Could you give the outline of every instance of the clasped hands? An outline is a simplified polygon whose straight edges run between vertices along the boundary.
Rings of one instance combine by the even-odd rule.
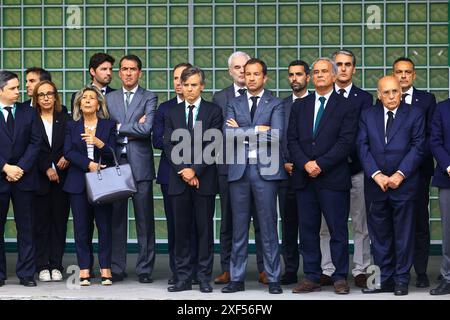
[[[2,171],[6,173],[6,180],[9,182],[15,182],[19,181],[22,177],[24,173],[24,170],[18,166],[14,165],[5,164]]]
[[[46,172],[46,174],[49,180],[50,181],[59,183],[59,176],[57,172],[54,168],[48,168]],[[63,157],[65,156],[62,156],[56,165],[57,168],[61,170],[64,170],[69,166],[70,162]]]
[[[306,170],[310,178],[315,178],[322,172],[320,168],[315,160],[310,160],[312,161],[308,161],[304,166],[305,171]]]
[[[178,172],[179,176],[180,175],[184,182],[185,182],[190,186],[196,187],[198,190],[200,185],[198,177],[196,175],[194,170],[190,168],[185,168]]]
[[[380,172],[380,173],[376,174],[373,179],[375,180],[375,181],[379,186],[383,192],[387,192],[388,188],[394,189],[397,189],[403,181],[404,180],[404,176],[398,172],[397,172],[390,176],[389,177]]]

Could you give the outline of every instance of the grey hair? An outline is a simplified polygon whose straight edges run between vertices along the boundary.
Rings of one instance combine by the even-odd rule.
[[[356,58],[353,52],[349,50],[345,49],[342,49],[335,52],[331,55],[331,58],[334,62],[338,54],[342,54],[348,56],[350,56],[352,58],[352,62],[353,66],[356,66]]]
[[[96,93],[97,99],[99,103],[100,108],[97,112],[97,117],[100,119],[109,119],[109,114],[107,109],[106,102],[105,98],[101,92],[97,87],[92,85],[88,85],[83,88],[77,92],[74,99],[74,103],[72,112],[73,120],[77,121],[81,119],[82,113],[80,107],[81,102],[83,95],[86,91],[93,91]]]
[[[338,71],[337,68],[336,63],[331,59],[327,57],[322,57],[318,58],[313,62],[311,66],[311,70],[314,70],[314,67],[317,62],[321,61],[325,61],[329,62],[332,66],[332,72],[335,76],[336,75]]]
[[[7,83],[9,81],[16,78],[18,79],[18,75],[17,74],[10,71],[4,70],[0,70],[0,89],[3,90]]]
[[[248,60],[252,59],[250,58],[252,57],[245,52],[241,51],[236,51],[231,54],[228,59],[228,65],[229,69],[231,67],[231,63],[234,58],[240,56],[244,56]]]
[[[203,71],[203,70],[196,66],[192,66],[183,70],[180,77],[181,82],[183,83],[190,77],[196,74],[198,74],[200,78],[200,83],[203,85],[205,82],[205,75]]]

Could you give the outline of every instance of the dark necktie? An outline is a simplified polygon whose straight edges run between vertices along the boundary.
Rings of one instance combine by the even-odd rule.
[[[389,111],[387,112],[388,118],[386,125],[386,142],[389,141],[389,140],[391,136],[392,127],[394,120],[394,115],[392,111]]]
[[[104,96],[106,94],[106,90],[102,88],[101,91],[101,92]]]
[[[259,97],[257,96],[253,96],[249,98],[252,100],[252,104],[250,112],[251,118],[252,122],[254,117],[254,116],[256,112],[257,106],[257,101]]]
[[[403,93],[401,97],[401,102],[402,100],[405,104],[406,102],[406,100],[405,100],[408,95],[408,93]]]
[[[194,124],[193,117],[193,110],[195,106],[194,105],[190,105],[188,106],[189,110],[188,117],[188,122],[187,124],[188,130],[193,130],[193,122]]]
[[[345,97],[346,90],[341,88],[341,89],[338,90],[338,94],[341,96]]]
[[[326,98],[322,96],[320,98],[319,96],[320,105],[316,118],[313,129],[313,135],[315,136],[318,127],[323,113],[324,111],[324,109]]]
[[[238,92],[240,95],[244,95],[246,93],[247,89],[245,88],[240,88],[239,90],[238,88]]]
[[[299,101],[300,101],[301,98],[297,98],[295,99],[294,99],[293,103],[295,103]]]
[[[12,136],[14,132],[14,118],[12,112],[12,107],[8,106],[9,107],[4,107],[4,108],[8,113],[7,119],[6,123],[9,134]]]

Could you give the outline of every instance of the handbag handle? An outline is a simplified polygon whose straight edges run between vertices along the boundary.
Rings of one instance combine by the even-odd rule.
[[[115,165],[116,171],[119,177],[120,176],[121,176],[120,166],[119,165],[118,160],[115,153],[114,149],[112,147],[108,146],[112,153]],[[102,180],[101,170],[101,166],[102,156],[100,155],[98,164],[97,165],[97,175],[99,180]]]

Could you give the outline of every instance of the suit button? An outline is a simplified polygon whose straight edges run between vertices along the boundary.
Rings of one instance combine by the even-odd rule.
[[[312,142],[312,145],[315,146],[317,144],[314,142]]]

